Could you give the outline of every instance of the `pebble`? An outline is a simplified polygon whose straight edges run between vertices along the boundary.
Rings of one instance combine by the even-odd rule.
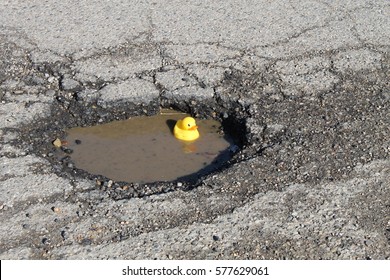
[[[233,153],[236,153],[239,149],[240,148],[236,145],[232,145],[229,147],[229,151]]]
[[[46,238],[44,238],[43,237],[42,242],[44,245],[49,245],[51,243],[50,239]]]
[[[86,238],[82,240],[81,244],[84,246],[91,245],[92,244],[92,240],[87,238]]]
[[[65,230],[62,230],[60,234],[61,234],[61,236],[63,239],[64,241],[66,239],[68,235]]]
[[[72,154],[73,152],[73,150],[68,148],[64,148],[63,151],[64,153],[68,154]]]
[[[58,213],[60,212],[60,208],[56,207],[53,207],[51,208],[53,212]]]
[[[58,138],[56,138],[52,143],[56,148],[60,148],[62,145],[62,143],[60,139]]]

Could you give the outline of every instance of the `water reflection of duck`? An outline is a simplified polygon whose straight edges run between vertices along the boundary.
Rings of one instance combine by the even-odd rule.
[[[185,154],[196,153],[197,151],[197,147],[196,143],[188,141],[182,141],[183,143],[182,149]]]
[[[186,117],[182,120],[178,120],[174,128],[174,136],[178,139],[186,141],[193,141],[200,137],[198,130],[197,131],[198,126],[197,126],[194,118],[190,117]]]

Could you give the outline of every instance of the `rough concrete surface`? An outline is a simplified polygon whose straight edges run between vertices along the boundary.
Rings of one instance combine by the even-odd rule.
[[[0,0],[0,259],[390,259],[390,4],[388,0],[330,1],[326,0],[252,1],[150,1],[94,0],[80,1]],[[82,173],[67,161],[57,162],[51,141],[63,135],[65,128],[77,125],[89,125],[141,114],[152,114],[169,105],[200,117],[214,117],[224,121],[226,128],[240,140],[239,148],[229,165],[194,182],[160,182],[144,185],[116,182]]]

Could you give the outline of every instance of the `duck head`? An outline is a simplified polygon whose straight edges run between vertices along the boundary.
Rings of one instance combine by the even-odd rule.
[[[199,133],[197,129],[198,127],[196,124],[195,119],[191,117],[186,117],[182,120],[178,120],[176,124],[173,131],[175,137],[180,140],[189,141],[193,141],[199,138]]]
[[[194,118],[190,117],[186,117],[182,120],[181,125],[181,129],[185,130],[194,131],[198,128],[198,127]]]

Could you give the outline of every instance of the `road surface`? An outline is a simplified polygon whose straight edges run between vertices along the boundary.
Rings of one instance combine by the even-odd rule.
[[[94,0],[78,1],[60,0],[0,1],[0,259],[390,259],[390,90],[389,86],[390,44],[390,1],[327,1],[265,1],[150,1]],[[53,157],[51,141],[62,135],[66,127],[96,123],[157,111],[161,107],[173,106],[199,117],[212,116],[226,120],[226,126],[241,139],[242,144],[231,165],[190,185],[179,182],[144,185],[121,185],[111,181],[100,181],[80,174],[72,175],[73,167],[70,163],[56,164]]]

